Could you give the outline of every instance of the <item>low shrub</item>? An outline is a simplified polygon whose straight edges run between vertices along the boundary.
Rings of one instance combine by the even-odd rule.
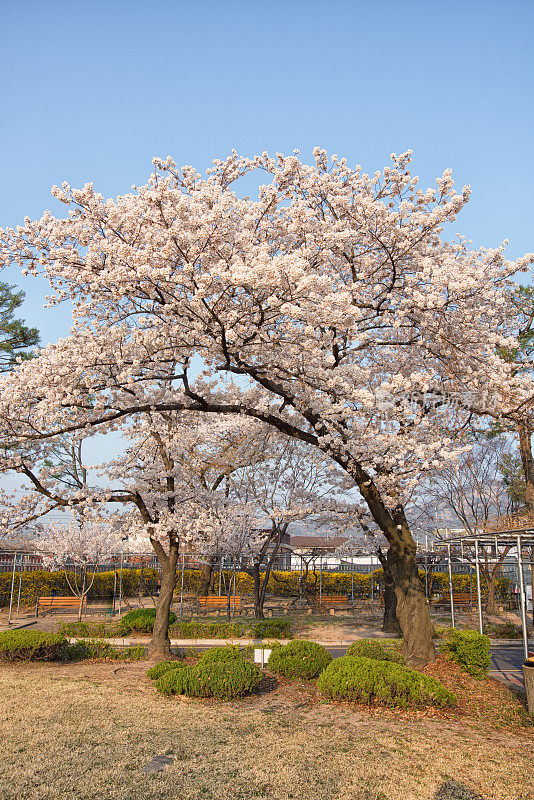
[[[131,632],[147,633],[151,633],[154,625],[156,614],[156,609],[136,609],[129,612],[120,620],[119,629],[121,635],[126,635]],[[170,611],[169,620],[169,624],[173,624],[178,619],[175,613]]]
[[[204,622],[195,620],[189,621],[180,621],[174,624],[170,632],[174,637],[183,639],[192,638],[200,639],[203,638],[214,638],[241,637],[245,635],[246,629],[243,624],[236,622]]]
[[[123,653],[124,660],[130,660],[134,661],[146,659],[146,650],[145,646],[141,645],[133,645],[128,647],[127,647],[125,651],[122,651]]]
[[[111,653],[114,649],[110,643],[99,639],[85,639],[69,644],[64,658],[69,661],[91,660],[110,657]]]
[[[450,629],[447,633],[445,643],[445,649],[459,666],[470,674],[476,677],[484,677],[488,672],[491,661],[490,653],[491,649],[490,639],[486,636],[472,630],[464,630]]]
[[[12,662],[19,661],[52,660],[59,660],[64,657],[67,647],[67,640],[60,633],[49,633],[37,631],[15,630],[0,633],[0,660]]]
[[[279,618],[275,619],[263,620],[255,622],[252,626],[251,631],[253,638],[258,639],[262,639],[272,637],[291,638],[291,622],[287,619]]]
[[[348,655],[337,659],[330,664],[319,677],[317,685],[322,694],[331,699],[356,701],[381,704],[389,706],[400,707],[432,705],[442,707],[450,707],[456,705],[456,697],[441,684],[437,679],[427,676],[396,663],[369,658]]]
[[[405,659],[401,652],[401,644],[399,640],[391,639],[361,639],[351,644],[347,650],[346,655],[364,657],[374,659],[381,661],[392,662],[405,665]]]
[[[199,660],[199,663],[205,664],[217,662],[225,662],[232,661],[236,659],[243,659],[243,655],[238,646],[232,645],[228,645],[224,646],[210,648],[203,652]]]
[[[178,674],[182,675],[183,674],[188,673],[191,668],[184,666],[178,666],[175,668],[164,671],[156,680],[155,685],[157,691],[166,696],[185,692],[176,690],[183,687],[187,681],[184,680],[178,681]]]
[[[66,648],[65,659],[70,661],[103,659],[124,660],[134,661],[146,658],[146,648],[142,645],[135,645],[122,649],[114,647],[107,641],[99,639],[84,639],[71,644]]]
[[[332,660],[332,656],[323,646],[313,642],[298,640],[273,650],[268,662],[268,666],[272,671],[290,678],[301,678],[310,679],[318,676],[328,665]]]
[[[167,671],[157,680],[155,685],[157,690],[164,695],[179,694],[184,694],[191,697],[213,697],[219,699],[232,699],[248,693],[261,681],[261,672],[255,665],[241,658],[235,658],[229,661],[214,661],[206,663],[201,662],[191,667],[185,667]]]
[[[165,673],[171,670],[176,669],[182,666],[179,661],[174,660],[172,661],[163,661],[158,663],[149,669],[146,673],[147,677],[155,681]]]
[[[99,638],[113,637],[119,634],[119,629],[117,625],[104,622],[95,623],[91,622],[61,622],[58,627],[59,633],[69,638],[76,637]]]
[[[520,626],[516,626],[512,622],[508,621],[507,622],[488,625],[486,625],[486,631],[492,638],[513,639],[522,638],[522,631]]]

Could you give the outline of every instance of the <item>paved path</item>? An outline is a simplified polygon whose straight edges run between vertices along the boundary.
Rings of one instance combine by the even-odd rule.
[[[489,671],[491,676],[516,688],[524,689],[524,681],[522,669],[524,658],[523,645],[492,645],[492,669]]]

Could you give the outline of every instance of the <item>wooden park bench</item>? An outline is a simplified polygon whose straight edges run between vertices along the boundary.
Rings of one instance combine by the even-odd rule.
[[[69,608],[73,608],[79,614],[80,608],[85,609],[87,604],[87,599],[85,595],[83,598],[72,596],[68,597],[64,596],[54,596],[50,597],[38,597],[36,604],[35,615],[37,619],[40,608],[45,614],[45,611],[62,610]]]
[[[217,596],[198,596],[197,599],[199,605],[206,611],[225,611],[228,606],[228,596]],[[241,596],[230,596],[230,610],[241,610],[243,605]]]
[[[453,602],[455,607],[467,606],[474,607],[477,603],[477,599],[476,594],[471,595],[469,592],[465,593],[459,593],[453,592]],[[443,606],[450,607],[450,596],[448,593],[444,593],[441,597],[434,601],[432,601],[432,605],[437,606]]]
[[[352,608],[352,601],[345,595],[322,595],[321,598],[317,597],[314,598],[314,604],[319,608],[326,608],[330,609],[343,608]]]

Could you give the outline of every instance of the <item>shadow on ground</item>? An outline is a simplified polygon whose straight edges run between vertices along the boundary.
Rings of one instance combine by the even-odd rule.
[[[455,781],[451,780],[452,781],[447,781],[440,786],[434,796],[433,800],[485,800],[482,796],[474,792],[467,787]]]

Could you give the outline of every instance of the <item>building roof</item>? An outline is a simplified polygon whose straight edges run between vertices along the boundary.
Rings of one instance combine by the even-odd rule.
[[[310,550],[314,549],[328,552],[332,552],[347,541],[346,537],[333,536],[289,535],[289,546],[295,550]]]

